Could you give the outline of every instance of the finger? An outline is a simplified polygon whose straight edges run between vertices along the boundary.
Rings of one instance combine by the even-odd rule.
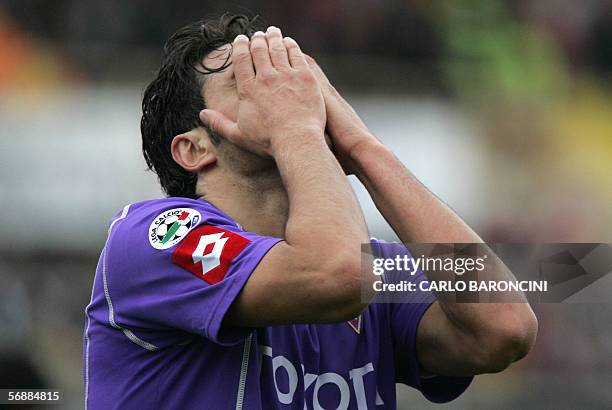
[[[234,141],[241,136],[239,130],[237,123],[231,120],[222,113],[211,109],[206,109],[201,111],[199,115],[202,122],[211,129],[212,132],[230,141]]]
[[[271,72],[273,69],[269,54],[268,45],[264,33],[259,31],[252,36],[250,44],[250,49],[252,57],[254,67],[255,67],[256,74],[262,74]]]
[[[306,54],[304,54],[305,58],[307,62],[307,63],[312,70],[316,69],[317,65],[314,59],[313,58]]]
[[[322,70],[314,58],[313,59],[310,55],[303,53],[305,59],[310,68],[314,70],[314,71],[318,71],[322,73],[320,74],[323,74]]]
[[[296,69],[301,68],[307,67],[307,63],[305,57],[296,41],[289,37],[284,37],[283,42],[286,48],[291,66]]]
[[[266,32],[266,37],[268,45],[271,61],[274,67],[278,69],[283,69],[290,68],[290,65],[286,49],[283,40],[281,30],[271,25]]]
[[[254,78],[255,74],[249,46],[249,38],[241,34],[236,37],[233,43],[232,58],[232,62],[235,78],[236,76],[237,87],[239,91],[244,84]]]
[[[311,69],[317,78],[321,86],[322,85],[329,84],[329,81],[327,77],[323,71],[314,58],[304,53],[304,56],[308,65]]]

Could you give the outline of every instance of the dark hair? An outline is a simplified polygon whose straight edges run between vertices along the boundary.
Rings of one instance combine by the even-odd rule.
[[[239,34],[252,35],[258,23],[257,17],[251,19],[243,15],[233,15],[225,14],[218,19],[197,21],[181,28],[173,34],[165,44],[162,63],[155,77],[145,90],[142,105],[141,133],[143,154],[148,167],[156,173],[163,189],[169,196],[196,197],[197,174],[188,172],[173,160],[171,152],[171,142],[175,136],[197,127],[204,126],[199,119],[199,112],[206,107],[202,91],[206,74],[225,70],[230,64],[230,53],[221,67],[212,69],[201,65],[202,60],[207,54],[232,41]]]

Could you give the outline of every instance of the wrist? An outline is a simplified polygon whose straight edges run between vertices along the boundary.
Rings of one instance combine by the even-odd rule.
[[[327,147],[323,130],[318,127],[301,127],[288,130],[270,140],[269,153],[271,156],[275,158],[288,150],[292,151],[306,149],[313,147]]]
[[[368,172],[372,165],[380,161],[384,161],[389,155],[393,155],[390,150],[375,138],[365,138],[361,141],[355,144],[349,153],[349,158],[354,167],[354,171],[357,177]]]

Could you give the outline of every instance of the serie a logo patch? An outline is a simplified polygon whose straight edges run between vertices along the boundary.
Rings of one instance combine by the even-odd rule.
[[[167,249],[179,243],[187,234],[194,227],[201,221],[201,216],[199,212],[190,208],[175,208],[166,211],[158,215],[151,224],[149,230],[149,239],[151,246],[160,250]]]
[[[215,226],[204,225],[192,230],[176,249],[172,252],[172,262],[189,271],[199,278],[212,285],[221,281],[226,275],[231,263],[250,242],[248,239],[238,234]]]

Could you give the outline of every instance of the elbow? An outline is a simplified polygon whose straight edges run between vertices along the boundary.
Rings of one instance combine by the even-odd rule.
[[[370,278],[366,271],[362,269],[362,261],[360,256],[348,253],[345,255],[337,255],[330,269],[327,270],[327,288],[327,293],[333,296],[329,298],[328,314],[330,314],[329,322],[339,322],[351,320],[359,316],[367,307],[373,295],[371,294],[372,285],[368,286]]]
[[[478,373],[495,373],[503,371],[513,363],[523,358],[529,353],[535,342],[538,329],[538,323],[535,315],[528,305],[526,305],[527,309],[519,315],[515,315],[509,320],[500,320],[499,324],[496,328],[486,332],[486,336],[480,339],[478,350],[479,350],[477,367]]]

